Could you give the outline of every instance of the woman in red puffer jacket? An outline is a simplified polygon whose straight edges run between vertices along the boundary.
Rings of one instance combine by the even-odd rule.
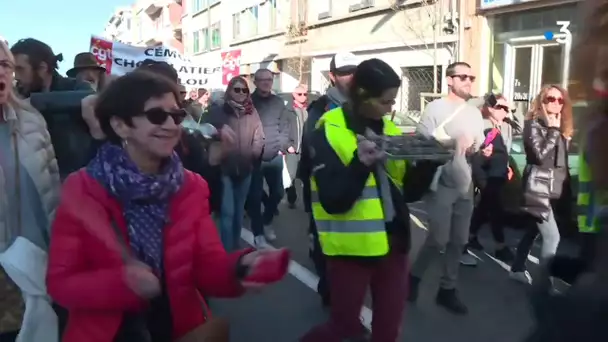
[[[179,104],[179,89],[166,78],[142,71],[136,71],[114,81],[99,97],[95,112],[107,140],[87,167],[69,176],[63,185],[61,201],[52,229],[47,280],[48,292],[55,302],[69,311],[68,321],[62,342],[169,342],[180,338],[206,322],[203,296],[234,297],[241,295],[249,285],[258,287],[274,280],[250,282],[260,269],[259,263],[279,252],[254,252],[242,250],[229,254],[224,250],[209,212],[209,191],[206,182],[198,175],[184,169],[174,149],[180,138],[180,125],[186,114]],[[285,274],[286,266],[279,271],[276,281]]]

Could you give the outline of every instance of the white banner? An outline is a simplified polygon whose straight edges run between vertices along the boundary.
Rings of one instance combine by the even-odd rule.
[[[150,59],[157,61],[163,61],[172,65],[176,69],[181,84],[189,88],[218,88],[223,89],[222,80],[222,60],[220,59],[212,65],[202,65],[192,62],[180,54],[176,49],[164,46],[148,47],[142,47],[130,45],[94,36],[92,36],[90,44],[90,51],[96,58],[99,64],[107,69],[108,74],[117,75],[123,75],[133,70],[145,60]]]

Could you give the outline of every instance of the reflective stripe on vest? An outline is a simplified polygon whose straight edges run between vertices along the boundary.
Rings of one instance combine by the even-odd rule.
[[[382,203],[374,174],[370,173],[360,197],[356,201],[348,212],[341,214],[330,214],[325,211],[318,198],[317,185],[313,174],[311,178],[311,191],[312,210],[319,235],[319,240],[323,254],[331,256],[380,256],[385,255],[389,252],[389,248]],[[317,124],[317,128],[323,126],[328,142],[345,165],[349,164],[357,147],[356,135],[347,128],[342,108],[336,108],[324,114]],[[388,161],[386,165],[387,172],[390,178],[400,190],[402,186],[402,181],[406,171],[406,161]],[[402,133],[396,125],[389,120],[384,119],[384,135],[401,135]]]
[[[588,165],[584,157],[584,153],[582,151],[579,155],[579,177],[577,201],[577,220],[579,232],[586,233],[597,233],[603,224],[600,219],[606,221],[608,217],[604,218],[600,218],[598,214],[602,206],[608,205],[608,194],[604,191],[597,191],[594,187],[590,170]],[[583,147],[579,150],[583,151]]]
[[[583,152],[584,148],[581,147],[579,154],[579,170],[578,168],[579,177],[577,201],[577,220],[579,232],[588,233],[592,233],[597,232],[597,225],[594,221],[595,214],[594,213],[594,208],[596,200],[595,197],[595,192],[591,180],[591,174]]]

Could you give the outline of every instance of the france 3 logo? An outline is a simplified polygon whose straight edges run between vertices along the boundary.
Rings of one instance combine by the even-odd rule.
[[[545,32],[544,35],[545,39],[549,41],[555,40],[558,44],[568,44],[572,42],[572,36],[571,32],[569,28],[570,26],[570,21],[556,21],[556,25],[560,28],[558,33],[559,35],[558,37],[554,32],[550,31]]]

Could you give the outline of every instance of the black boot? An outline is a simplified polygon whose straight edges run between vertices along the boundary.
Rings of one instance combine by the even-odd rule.
[[[458,297],[456,289],[444,289],[440,288],[437,295],[436,300],[436,304],[441,306],[445,308],[449,311],[454,314],[461,315],[468,315],[468,309],[464,303]]]
[[[421,279],[410,274],[409,279],[409,286],[408,301],[412,302],[412,303],[417,301],[418,295],[419,286]]]

